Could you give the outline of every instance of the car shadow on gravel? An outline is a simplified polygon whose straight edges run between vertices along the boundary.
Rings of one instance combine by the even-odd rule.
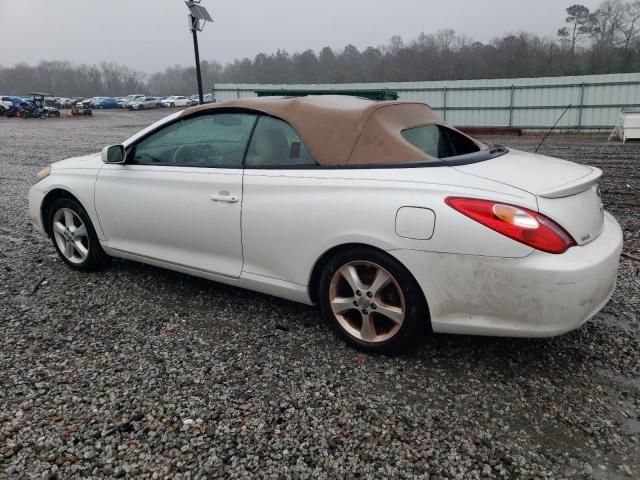
[[[207,314],[220,307],[242,314],[263,314],[273,335],[279,333],[293,335],[302,328],[313,327],[321,331],[326,330],[325,336],[331,337],[336,344],[342,345],[342,341],[324,326],[318,308],[189,275],[131,261],[115,259],[110,269],[118,274],[132,275],[133,288],[154,296],[154,300],[172,313],[182,315],[186,312]],[[465,365],[475,365],[491,363],[505,375],[516,375],[524,368],[530,368],[535,365],[553,363],[561,359],[564,371],[570,374],[575,368],[584,368],[585,363],[594,357],[595,346],[606,344],[607,329],[611,327],[606,309],[578,330],[554,338],[519,338],[437,334],[426,332],[423,340],[410,352],[402,356],[407,361],[428,364],[437,358],[458,360],[452,368],[457,369]],[[203,329],[205,335],[212,334],[219,338],[220,331],[201,316],[195,315],[199,320],[192,324],[193,328]],[[600,360],[597,365],[604,365]],[[588,352],[583,351],[586,345]]]

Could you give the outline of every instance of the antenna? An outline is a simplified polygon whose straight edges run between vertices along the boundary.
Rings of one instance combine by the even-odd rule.
[[[564,116],[568,110],[572,107],[572,104],[569,104],[562,113],[561,115],[553,126],[547,133],[542,140],[533,153],[537,153],[540,148]]]

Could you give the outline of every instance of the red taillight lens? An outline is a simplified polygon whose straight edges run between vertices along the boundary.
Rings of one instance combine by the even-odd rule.
[[[449,197],[445,199],[445,203],[459,212],[489,228],[512,239],[541,251],[554,254],[561,254],[576,244],[573,238],[559,225],[552,220],[538,213],[522,207],[486,200],[458,197]]]

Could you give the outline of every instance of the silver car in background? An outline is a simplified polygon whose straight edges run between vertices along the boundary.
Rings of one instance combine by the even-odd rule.
[[[144,97],[135,100],[127,104],[127,108],[131,110],[138,110],[158,108],[163,106],[160,100],[155,97]]]

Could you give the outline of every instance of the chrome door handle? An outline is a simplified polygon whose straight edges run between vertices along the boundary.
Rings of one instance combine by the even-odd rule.
[[[235,195],[231,195],[229,192],[223,191],[218,194],[214,195],[211,195],[210,199],[213,201],[218,202],[232,203],[236,203],[239,201],[239,197]]]

